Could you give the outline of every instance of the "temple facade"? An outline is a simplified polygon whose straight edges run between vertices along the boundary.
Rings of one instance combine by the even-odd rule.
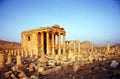
[[[37,56],[46,55],[53,55],[57,54],[59,55],[67,53],[65,51],[65,39],[66,33],[64,29],[65,28],[62,28],[58,25],[54,25],[50,27],[46,26],[47,27],[39,27],[41,28],[25,31],[24,30],[21,34],[22,40],[22,44],[21,42],[22,46],[22,49],[28,51],[30,52],[28,53],[32,53]]]

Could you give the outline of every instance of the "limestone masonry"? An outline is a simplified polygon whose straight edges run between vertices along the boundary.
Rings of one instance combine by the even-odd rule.
[[[22,32],[22,47],[24,50],[28,50],[30,52],[34,52],[34,55],[38,56],[45,55],[53,55],[58,54],[60,55],[65,53],[65,37],[66,33],[63,27],[62,29],[59,25],[55,25],[51,27],[46,26],[48,27],[41,27],[37,29],[26,31]],[[60,37],[64,36],[63,37],[63,38]],[[57,39],[57,43],[56,41]],[[62,40],[62,44],[61,42]]]
[[[93,44],[88,41],[86,41],[84,45],[78,40],[66,40],[66,34],[67,36],[65,29],[61,27],[58,25],[54,25],[50,27],[46,26],[47,27],[39,27],[41,28],[25,31],[24,30],[21,34],[22,41],[21,46],[21,48],[15,49],[6,49],[0,50],[0,79],[100,79],[99,75],[97,74],[104,74],[105,79],[114,79],[109,77],[111,77],[110,70],[111,69],[112,76],[115,74],[120,74],[120,70],[115,73],[114,74],[113,70],[116,70],[119,64],[120,60],[120,46],[116,45],[112,46],[110,46],[110,42],[106,42],[106,46],[97,46]]]

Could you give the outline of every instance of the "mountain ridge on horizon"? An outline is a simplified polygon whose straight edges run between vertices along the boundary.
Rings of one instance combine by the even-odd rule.
[[[0,48],[3,49],[17,49],[21,48],[21,43],[10,41],[4,40],[0,40]]]

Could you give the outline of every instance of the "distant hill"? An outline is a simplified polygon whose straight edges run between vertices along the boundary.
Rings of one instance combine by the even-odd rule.
[[[21,48],[21,44],[16,42],[12,42],[3,40],[0,40],[0,48],[3,49],[17,49]]]
[[[81,44],[81,48],[85,48],[83,49],[87,48],[91,49],[92,45],[92,44],[90,41],[84,41],[79,44]],[[98,46],[94,44],[93,45],[95,47],[100,47],[102,46]]]
[[[116,43],[110,47],[115,47],[116,46],[120,47],[120,43]]]

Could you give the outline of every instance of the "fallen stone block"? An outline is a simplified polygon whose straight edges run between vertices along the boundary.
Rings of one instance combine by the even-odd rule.
[[[10,75],[12,79],[16,79],[18,78],[14,75],[16,74],[11,73],[13,74]]]
[[[111,64],[109,65],[113,68],[116,68],[119,64],[119,62],[118,62],[114,60],[113,60]]]
[[[58,66],[58,67],[47,70],[41,73],[43,75],[47,75],[57,72],[61,70],[61,66]]]
[[[65,64],[61,66],[63,68],[61,69],[66,69],[70,68],[70,65],[69,64]]]
[[[5,79],[10,78],[10,73],[11,75],[12,71],[7,71],[9,72],[4,73],[4,77]]]
[[[18,66],[14,66],[10,69],[13,71],[17,71],[18,72],[22,69]]]
[[[106,60],[106,58],[103,58],[103,60]]]
[[[31,65],[28,69],[30,73],[31,72],[35,71],[35,68],[32,66]]]
[[[38,72],[41,73],[45,71],[45,68],[43,67],[38,67]]]
[[[73,71],[76,72],[80,70],[80,64],[78,63],[73,63]]]
[[[19,78],[22,78],[27,77],[25,73],[22,71],[21,71],[19,75],[18,74]]]
[[[39,76],[33,75],[29,78],[32,79],[40,79]]]

